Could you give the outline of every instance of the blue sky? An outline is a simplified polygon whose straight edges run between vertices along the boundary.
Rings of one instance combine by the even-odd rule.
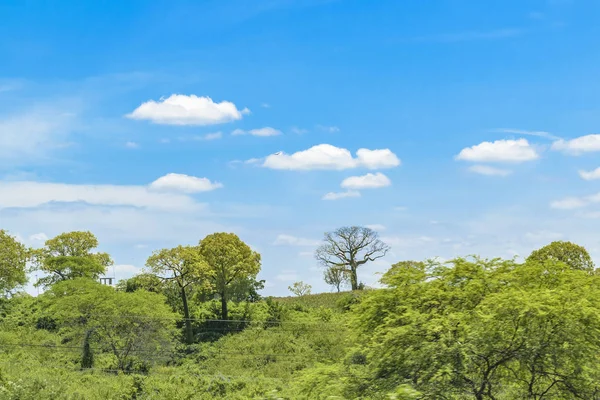
[[[527,254],[533,249],[557,239],[579,242],[600,262],[600,169],[600,82],[598,78],[600,2],[559,0],[485,2],[440,0],[424,2],[325,0],[54,2],[4,0],[0,6],[0,226],[34,247],[42,244],[44,239],[69,230],[92,230],[99,238],[102,250],[112,253],[118,279],[138,272],[153,249],[191,243],[215,231],[233,231],[263,255],[261,278],[268,280],[265,294],[284,295],[292,281],[305,280],[317,291],[327,290],[312,254],[324,232],[346,225],[370,225],[393,247],[387,257],[363,268],[359,278],[370,285],[393,261],[474,254],[507,257]]]

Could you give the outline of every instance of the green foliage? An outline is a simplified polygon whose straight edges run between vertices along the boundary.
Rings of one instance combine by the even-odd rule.
[[[214,288],[221,298],[222,310],[221,319],[228,319],[228,312],[227,301],[231,293],[232,284],[241,279],[254,279],[260,270],[260,255],[255,252],[236,235],[232,233],[214,233],[201,240],[199,244],[199,249],[200,253],[211,269],[213,273],[211,277]]]
[[[116,286],[118,290],[126,292],[134,292],[138,290],[145,290],[151,292],[158,293],[162,293],[164,290],[164,285],[162,280],[157,276],[153,274],[147,273],[144,273],[133,276],[132,278],[119,281]]]
[[[7,296],[11,291],[24,285],[27,283],[26,269],[30,254],[29,250],[14,237],[9,235],[6,231],[0,229],[0,296]]]
[[[107,253],[94,253],[93,250],[98,247],[98,239],[90,232],[75,231],[75,232],[64,233],[46,241],[44,248],[37,250],[33,252],[38,269],[48,275],[41,278],[36,282],[36,286],[41,286],[48,287],[55,283],[66,280],[80,278],[85,278],[96,279],[101,275],[105,273],[107,267],[114,263]]]
[[[287,288],[296,296],[300,296],[309,295],[311,292],[312,286],[301,281],[300,282],[296,282]]]
[[[553,260],[562,262],[574,269],[589,271],[594,271],[594,264],[589,254],[585,248],[574,243],[563,241],[555,241],[537,250],[533,251],[527,260],[541,262],[548,260]]]

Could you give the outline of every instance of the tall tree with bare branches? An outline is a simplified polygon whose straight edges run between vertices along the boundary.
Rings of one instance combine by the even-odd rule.
[[[389,250],[389,246],[380,240],[377,233],[373,230],[365,227],[352,226],[350,227],[343,227],[331,232],[325,233],[324,238],[324,243],[316,250],[315,257],[324,267],[328,268],[335,267],[344,270],[349,275],[352,290],[358,290],[357,270],[361,265],[385,256]]]

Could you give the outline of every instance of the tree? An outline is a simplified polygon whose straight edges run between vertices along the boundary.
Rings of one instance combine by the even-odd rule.
[[[106,253],[93,252],[94,249],[98,247],[98,240],[90,231],[75,231],[74,232],[64,233],[46,241],[44,248],[35,251],[34,254],[38,269],[49,275],[39,279],[35,285],[47,287],[55,283],[65,280],[80,278],[98,279],[101,275],[105,273],[107,267],[113,264],[111,257]]]
[[[469,258],[459,258],[443,264],[435,261],[397,263],[381,279],[389,288],[368,292],[354,308],[351,323],[357,330],[359,347],[363,349],[374,385],[386,387],[408,382],[426,398],[523,399],[567,398],[598,399],[600,370],[597,363],[600,342],[595,334],[600,328],[600,278],[585,271],[569,268],[557,260],[533,261],[519,264],[512,260]]]
[[[121,292],[92,280],[79,278],[60,282],[52,286],[49,291],[42,295],[47,305],[46,309],[57,319],[65,336],[63,342],[82,340],[84,349],[81,362],[84,369],[93,362],[91,354],[109,353],[113,355],[116,363],[115,368],[124,371],[147,368],[150,361],[157,359],[171,347],[174,331],[175,316],[164,302],[162,295],[141,290],[131,293]]]
[[[152,272],[156,274],[164,281],[171,281],[175,282],[180,292],[180,296],[182,303],[185,322],[185,336],[187,344],[193,344],[193,332],[188,303],[188,288],[193,284],[198,284],[199,286],[206,287],[209,279],[212,275],[212,272],[200,253],[198,247],[190,246],[178,246],[171,249],[163,249],[155,252],[147,260],[146,265]]]
[[[574,269],[589,271],[594,271],[594,264],[587,250],[583,247],[568,241],[555,241],[537,250],[533,251],[527,259],[529,261],[535,261],[542,262],[546,260],[554,260],[562,262]]]
[[[30,252],[24,245],[17,241],[15,237],[11,236],[4,230],[0,230],[0,292],[2,296],[6,296],[13,290],[27,283],[27,277],[26,273],[27,265],[30,256]]]
[[[325,269],[324,274],[324,279],[326,283],[336,288],[338,293],[340,292],[340,288],[347,283],[349,279],[347,271],[343,268],[335,266],[330,266]]]
[[[215,289],[221,299],[221,319],[228,320],[228,310],[227,303],[231,289],[231,285],[238,279],[255,279],[260,269],[260,254],[254,251],[236,235],[232,233],[214,233],[201,240],[199,244],[200,252],[210,267],[213,273],[211,278]]]
[[[312,286],[301,281],[293,283],[293,285],[288,287],[288,288],[294,295],[298,296],[302,296],[307,295],[311,293]]]
[[[161,293],[163,290],[163,281],[157,276],[153,274],[147,273],[142,273],[132,277],[128,279],[120,280],[117,284],[117,290],[125,292],[134,292],[138,290],[145,290],[150,292]]]
[[[389,251],[389,247],[378,238],[377,232],[365,227],[351,226],[353,227],[342,227],[333,232],[324,233],[324,243],[316,250],[315,257],[325,268],[334,267],[343,269],[349,276],[352,290],[359,290],[357,274],[358,267],[370,261],[373,261],[382,257]]]

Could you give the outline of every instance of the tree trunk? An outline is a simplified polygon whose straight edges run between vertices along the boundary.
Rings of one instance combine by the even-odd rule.
[[[357,267],[356,265],[352,263],[350,266],[351,270],[350,273],[351,283],[351,287],[353,291],[358,289],[357,269]]]
[[[185,322],[185,336],[186,344],[193,344],[193,335],[192,324],[190,319],[189,310],[185,288],[181,287],[181,292],[183,307]]]
[[[224,291],[220,294],[221,298],[221,307],[222,309],[221,316],[223,320],[228,320],[228,313],[227,300],[225,291]]]

